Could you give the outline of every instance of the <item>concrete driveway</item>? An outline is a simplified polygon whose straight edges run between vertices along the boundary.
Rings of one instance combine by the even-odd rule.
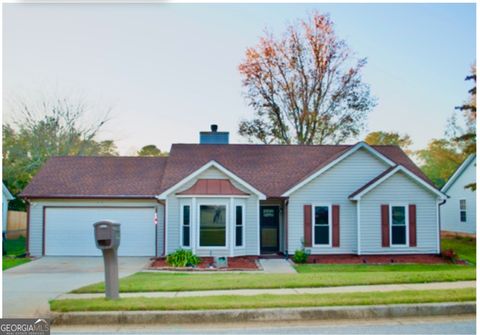
[[[48,317],[49,313],[48,301],[64,293],[79,287],[104,280],[103,265],[103,259],[99,257],[55,257],[51,256],[41,258],[17,267],[3,271],[3,317]],[[126,276],[139,271],[148,264],[149,257],[119,257],[119,268],[120,276]]]

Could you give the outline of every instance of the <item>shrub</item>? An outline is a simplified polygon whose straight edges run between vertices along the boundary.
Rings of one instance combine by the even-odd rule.
[[[306,263],[308,259],[309,254],[306,250],[302,248],[303,249],[297,249],[294,254],[293,257],[293,261],[296,263]]]
[[[443,250],[441,254],[442,257],[453,263],[455,263],[458,258],[458,256],[454,250],[452,249],[445,249],[447,250]]]
[[[201,260],[198,256],[194,255],[191,250],[183,249],[180,248],[175,251],[167,256],[166,262],[170,265],[174,267],[180,267],[195,266],[199,264]]]

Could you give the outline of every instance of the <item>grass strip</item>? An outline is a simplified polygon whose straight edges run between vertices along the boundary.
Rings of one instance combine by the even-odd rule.
[[[167,298],[124,298],[114,301],[102,298],[84,299],[54,300],[50,302],[51,311],[62,312],[85,311],[135,311],[158,310],[186,310],[231,309],[246,309],[292,307],[348,306],[359,305],[404,304],[441,302],[456,302],[475,301],[476,293],[474,288],[460,289],[415,291],[375,292],[341,293],[317,294],[275,295],[266,294],[253,296],[214,296]]]
[[[2,270],[6,270],[12,268],[16,266],[30,262],[30,259],[28,258],[13,258],[5,257],[5,255],[2,259]]]
[[[326,265],[321,271],[313,273],[286,274],[215,273],[209,274],[139,272],[120,280],[120,292],[155,292],[178,291],[189,291],[237,289],[288,288],[319,287],[363,285],[410,283],[445,282],[476,279],[475,267],[460,265],[443,265],[429,266],[427,270],[421,270],[417,267],[411,268],[402,266],[397,269],[397,265],[382,266],[378,268],[374,265],[363,265],[363,270],[353,271],[357,266],[349,270],[348,266],[336,266]],[[104,283],[97,283],[74,290],[73,293],[104,293]]]

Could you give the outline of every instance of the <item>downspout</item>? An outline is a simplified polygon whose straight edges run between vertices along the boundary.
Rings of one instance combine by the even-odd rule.
[[[444,201],[438,203],[437,221],[438,223],[438,252],[440,255],[441,251],[441,222],[440,207],[446,203],[447,199],[442,200]]]
[[[25,201],[27,206],[27,217],[26,242],[26,256],[29,257],[30,255],[29,247],[30,223],[30,202],[25,197]]]

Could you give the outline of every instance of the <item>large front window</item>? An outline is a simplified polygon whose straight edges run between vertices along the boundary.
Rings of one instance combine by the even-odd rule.
[[[222,205],[200,205],[200,247],[222,247],[226,246],[226,206]]]
[[[330,245],[330,206],[314,206],[314,245]]]
[[[407,245],[407,221],[406,206],[391,206],[391,233],[392,237],[391,242],[392,245]]]

